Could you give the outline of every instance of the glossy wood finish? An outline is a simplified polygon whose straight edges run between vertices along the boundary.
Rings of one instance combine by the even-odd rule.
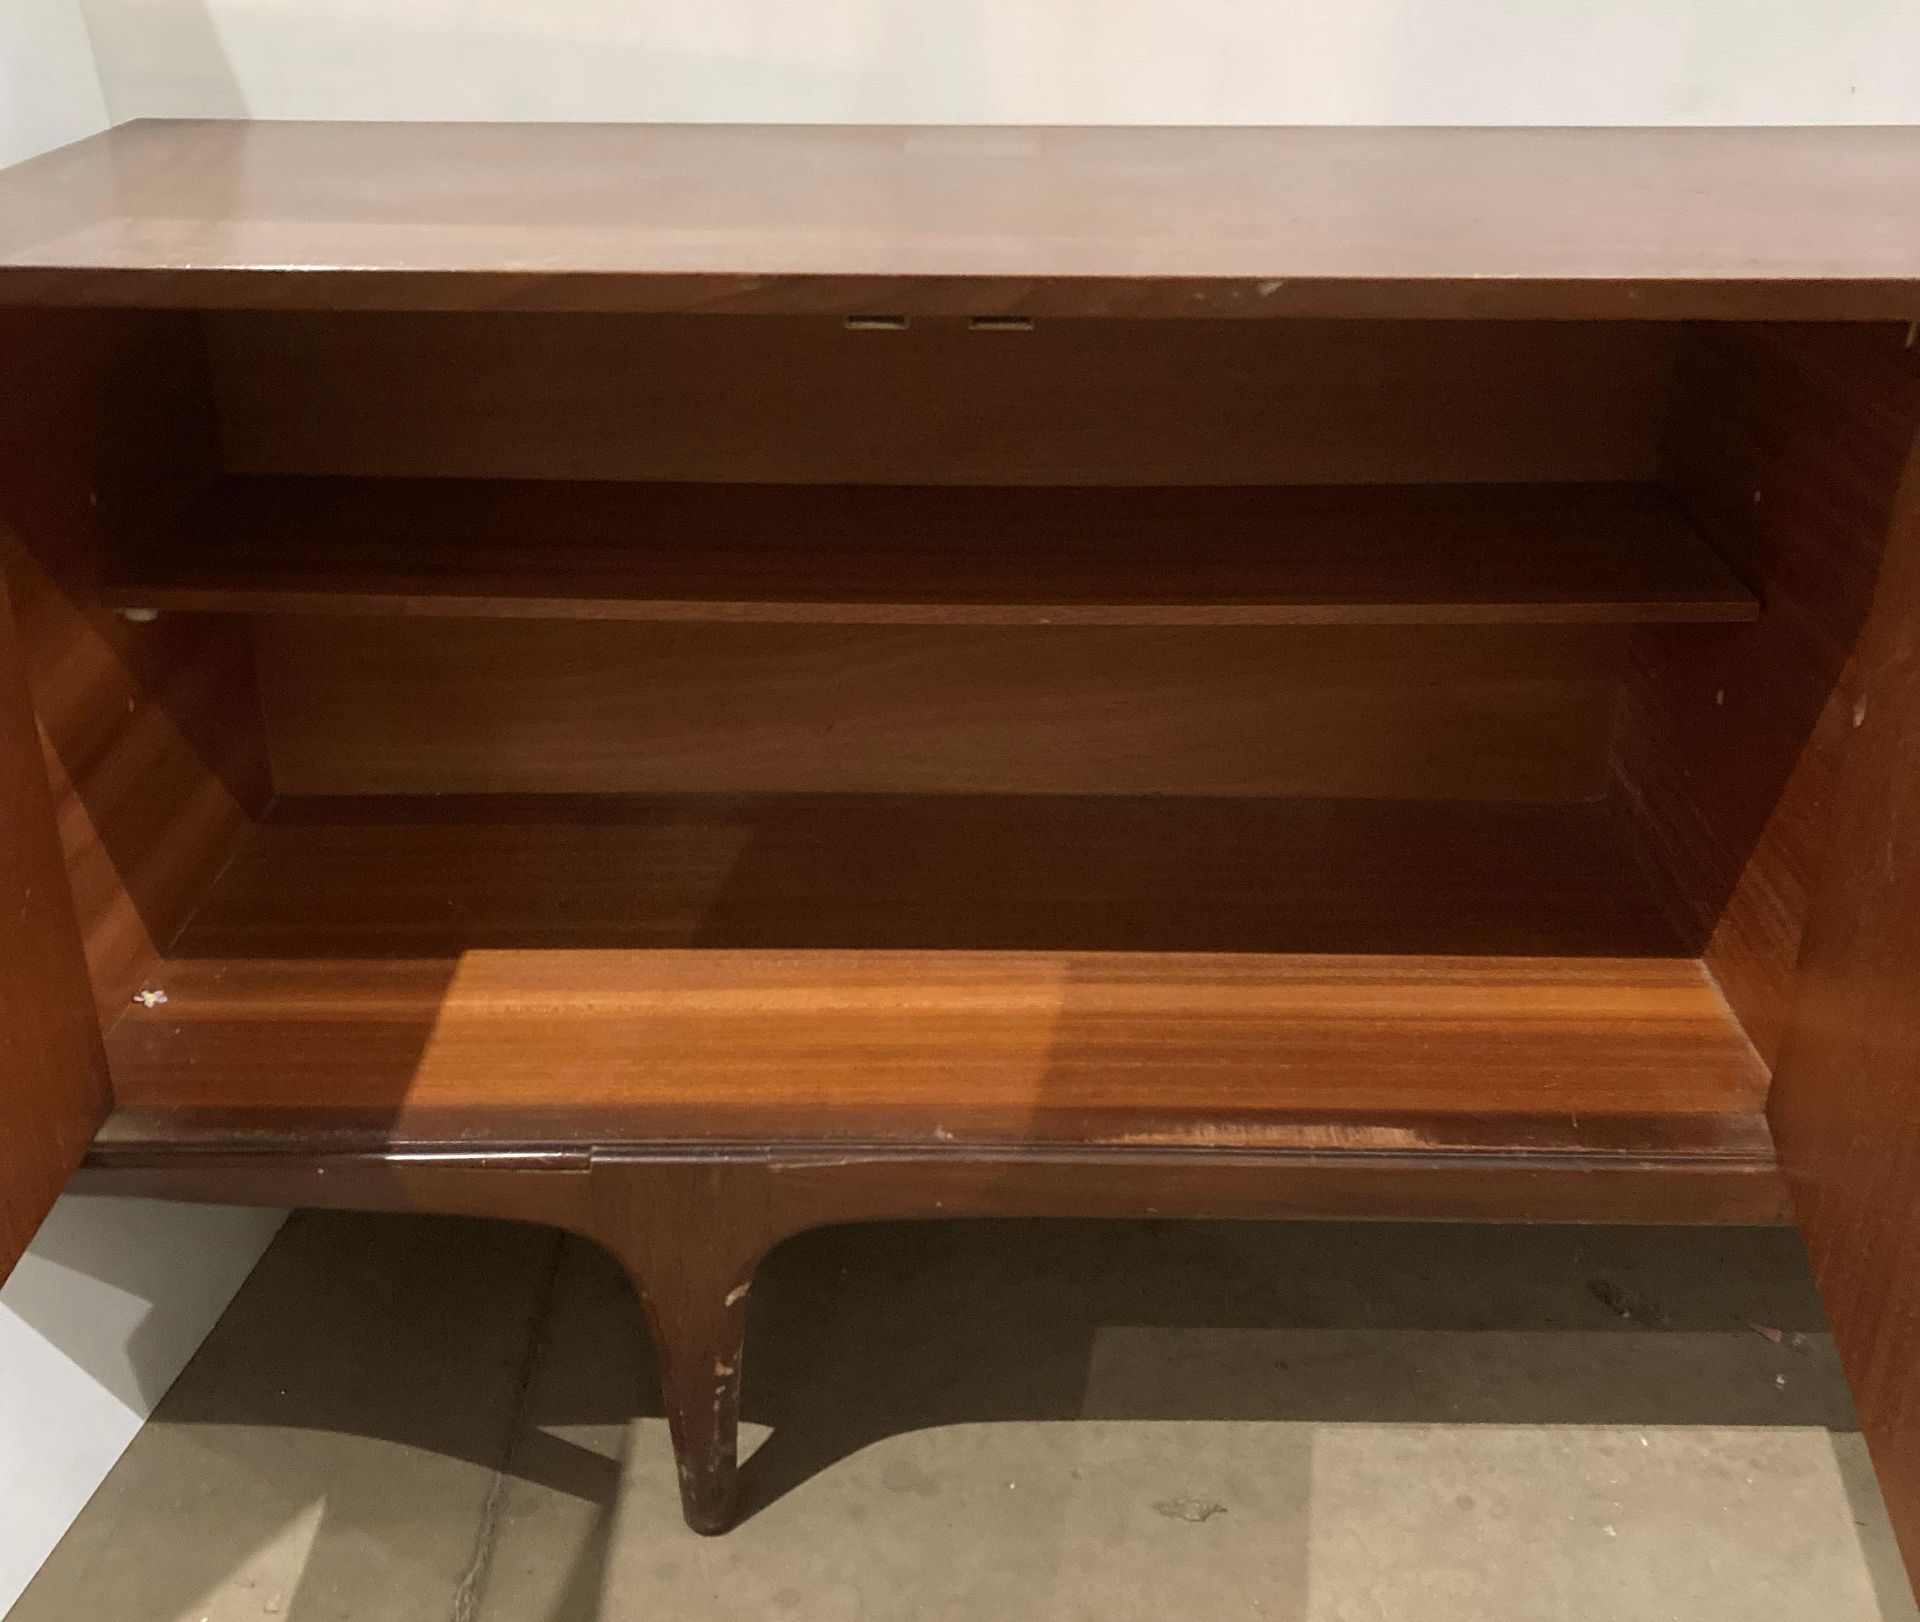
[[[738,1140],[1077,1143],[1755,1154],[1765,1073],[1696,964],[1662,955],[1661,924],[1604,810],[1449,806],[1059,805],[1044,801],[976,805],[640,802],[581,821],[525,804],[295,806],[240,857],[165,965],[165,1006],[131,1009],[110,1037],[121,1111],[251,1137],[319,1132],[364,1141]],[[1264,884],[1271,892],[1236,910],[1231,893]],[[1212,950],[1148,950],[1156,938]]]
[[[640,625],[598,622],[273,617],[256,622],[262,696],[277,784],[287,793],[782,792],[1454,797],[1491,800],[1588,798],[1601,794],[1626,633],[1619,627],[997,627]]]
[[[222,482],[160,546],[124,561],[103,593],[109,605],[218,612],[844,624],[1081,625],[1311,625],[1738,622],[1756,617],[1758,603],[1655,489],[1632,486],[1215,487],[1204,489],[1063,489],[698,485],[426,480],[246,479]]]
[[[1917,425],[1920,131],[790,130],[137,125],[0,177],[0,301],[175,304],[217,312],[19,311],[0,317],[0,498],[28,682],[56,771],[51,805],[7,786],[32,874],[0,871],[35,906],[59,834],[103,1013],[117,1106],[92,1150],[89,1186],[172,1196],[478,1212],[556,1223],[604,1243],[636,1277],[658,1340],[688,1519],[716,1531],[732,1513],[743,1301],[766,1248],[820,1222],[991,1214],[1766,1220],[1780,1213],[1766,1064],[1790,1024],[1773,1112],[1896,1518],[1920,1549],[1912,1254],[1915,705],[1920,484],[1894,503]],[[640,493],[563,484],[456,487],[228,485],[252,507],[201,509],[199,606],[254,610],[265,719],[253,718],[245,625],[232,612],[126,629],[100,613],[99,562],[136,567],[219,473],[237,477],[684,481],[722,487]],[[97,1095],[32,1022],[85,1003],[73,958],[32,958],[27,1052],[33,1157],[6,1216],[15,1242]],[[1649,612],[1752,613],[1684,528],[1590,488],[1656,476],[1762,607],[1754,624],[1630,625]],[[919,618],[934,623],[624,624],[592,619],[611,602],[656,615]],[[1286,563],[1267,512],[1309,516],[1340,568]],[[280,791],[414,796],[290,802],[241,840],[264,797],[263,729]],[[645,555],[615,591],[580,584],[613,546]],[[32,717],[0,714],[0,758],[32,756]],[[1645,870],[1606,804],[1609,769],[1651,859]],[[1344,616],[1348,624],[1224,625],[1245,612]],[[1769,323],[1678,334],[1645,322],[1682,316]],[[980,314],[1038,316],[1033,332],[970,331]],[[845,316],[912,315],[906,331],[846,331]],[[1825,316],[1895,322],[1882,330],[1780,326]],[[334,614],[350,584],[391,618]],[[1342,486],[1249,496],[1202,486]]]
[[[1908,129],[1100,129],[136,123],[20,167],[0,183],[0,298],[410,308],[679,309],[1099,313],[1901,318],[1920,318],[1920,132]]]
[[[243,625],[180,617],[136,628],[104,610],[97,599],[101,556],[120,547],[138,549],[148,531],[170,522],[216,465],[215,435],[197,335],[190,319],[163,315],[0,311],[0,543],[37,716],[45,738],[59,830],[101,1016],[116,1018],[269,794],[249,640]]]
[[[480,952],[444,961],[171,959],[165,966],[166,1008],[130,1010],[110,1036],[116,1095],[123,1109],[230,1123],[233,1130],[403,1139],[620,1142],[653,1138],[1056,1141],[1158,1144],[1286,1144],[1446,1146],[1459,1132],[1492,1131],[1496,1147],[1581,1146],[1610,1134],[1614,1117],[1737,1117],[1758,1112],[1767,1077],[1705,975],[1691,960],[1037,953],[654,951]]]
[[[1765,613],[1754,626],[1681,635],[1653,627],[1636,633],[1614,745],[1615,772],[1691,945],[1700,950],[1761,1052],[1771,1058],[1784,1031],[1809,900],[1834,836],[1842,772],[1859,704],[1872,701],[1854,657],[1886,548],[1896,488],[1920,423],[1920,357],[1901,328],[1706,328],[1687,335],[1680,356],[1665,477],[1690,516],[1765,602]]]
[[[66,881],[42,754],[10,603],[0,573],[0,780],[6,787],[0,795],[0,1279],[14,1266],[109,1110],[107,1069],[70,888]]]
[[[1819,889],[1807,922],[1786,1040],[1770,1108],[1801,1223],[1887,1503],[1911,1571],[1920,1569],[1920,1180],[1920,440],[1911,440],[1902,491],[1893,514],[1886,566],[1852,675],[1857,688],[1851,749],[1839,779]],[[1920,387],[1920,354],[1909,361]]]
[[[1221,485],[1648,481],[1655,473],[1674,329],[1635,323],[1060,320],[1017,333],[976,332],[959,320],[916,322],[906,331],[850,331],[837,319],[493,314],[479,316],[256,312],[205,317],[227,467],[237,474],[937,485]]]

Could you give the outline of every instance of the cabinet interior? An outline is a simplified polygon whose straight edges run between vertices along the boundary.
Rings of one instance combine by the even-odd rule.
[[[58,447],[12,495],[13,587],[48,742],[120,1111],[107,1130],[184,1140],[307,1131],[386,1142],[758,1137],[1188,1144],[1770,1159],[1764,1105],[1807,899],[1859,695],[1846,679],[1913,424],[1897,407],[1899,333],[1885,327],[1272,320],[859,321],[824,316],[80,312],[24,316],[46,356],[7,423]]]

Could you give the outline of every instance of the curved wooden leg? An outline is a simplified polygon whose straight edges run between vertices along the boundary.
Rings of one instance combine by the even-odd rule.
[[[739,1401],[746,1301],[755,1268],[773,1239],[764,1220],[764,1167],[749,1163],[615,1163],[595,1163],[593,1203],[595,1235],[625,1267],[641,1293],[656,1348],[685,1519],[692,1530],[709,1536],[726,1531],[737,1512]]]

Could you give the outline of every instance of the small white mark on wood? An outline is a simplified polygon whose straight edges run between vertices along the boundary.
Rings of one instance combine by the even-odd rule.
[[[1867,701],[1864,695],[1856,701],[1852,711],[1852,725],[1856,729],[1863,725],[1867,714]]]
[[[1755,505],[1760,505],[1763,500],[1763,490],[1756,488],[1751,492],[1751,502]]]
[[[1920,320],[1910,324],[1905,339],[1905,348],[1912,349],[1920,345]]]
[[[1720,689],[1716,691],[1714,701],[1717,707],[1725,707],[1726,694],[1725,689]]]
[[[132,1000],[140,1006],[151,1009],[166,1005],[169,1000],[168,995],[164,990],[156,988],[147,988],[137,992]]]
[[[133,624],[151,624],[159,619],[159,611],[154,608],[122,608],[116,612],[125,622]]]
[[[735,1306],[747,1296],[751,1288],[751,1280],[740,1284],[730,1291],[725,1298],[725,1305],[729,1308]]]
[[[1271,297],[1286,285],[1284,278],[1260,281],[1257,286],[1257,291],[1262,298]]]
[[[729,1379],[736,1371],[737,1365],[729,1360],[717,1358],[715,1366],[716,1375],[721,1379]]]

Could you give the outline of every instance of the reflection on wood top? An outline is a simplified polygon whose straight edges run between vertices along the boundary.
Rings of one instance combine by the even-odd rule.
[[[369,124],[135,122],[0,175],[0,295],[11,301],[406,308],[715,309],[893,313],[1321,314],[1916,319],[1920,310],[1920,128],[1735,129],[1023,128]]]

